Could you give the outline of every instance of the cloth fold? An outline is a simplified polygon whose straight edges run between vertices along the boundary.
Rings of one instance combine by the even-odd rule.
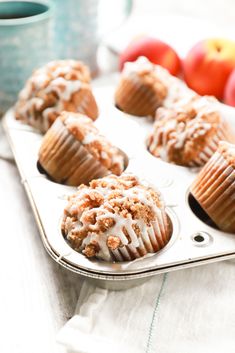
[[[60,331],[58,335],[58,342],[62,344],[68,353],[104,353],[108,352],[137,353],[172,353],[179,352],[183,353],[216,352],[226,349],[226,353],[234,351],[235,335],[235,302],[234,298],[235,282],[235,275],[234,264],[231,260],[201,267],[173,272],[153,277],[141,285],[124,291],[113,291],[97,288],[85,280],[74,316]]]

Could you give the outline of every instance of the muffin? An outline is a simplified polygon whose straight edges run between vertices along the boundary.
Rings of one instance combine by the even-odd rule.
[[[178,165],[192,167],[199,167],[204,165],[210,158],[216,150],[220,140],[225,140],[231,142],[235,141],[234,136],[230,133],[229,128],[221,115],[217,110],[215,104],[209,99],[201,97],[193,100],[187,105],[183,107],[177,107],[173,109],[159,108],[156,114],[156,120],[153,127],[153,131],[149,136],[147,140],[147,146],[151,154],[164,160]]]
[[[100,179],[91,181],[89,186],[81,185],[75,194],[69,197],[69,201],[65,209],[61,227],[63,235],[73,249],[83,254],[89,258],[95,257],[102,260],[109,261],[130,261],[144,256],[149,253],[155,253],[166,245],[171,237],[172,229],[166,212],[164,203],[159,192],[148,186],[141,184],[137,177],[131,174],[124,173],[120,176],[111,175]]]
[[[189,89],[183,81],[171,75],[167,70],[160,66],[153,64],[145,57],[140,57],[134,62],[129,62],[125,63],[124,68],[122,72],[121,79],[116,90],[115,97],[116,106],[123,111],[130,114],[138,116],[155,116],[156,109],[160,107],[172,108],[178,105],[182,106],[185,102],[189,102],[199,96],[193,91]]]
[[[61,60],[51,62],[35,71],[26,83],[25,87],[21,91],[17,102],[15,106],[15,118],[34,127],[44,134],[63,110],[82,113],[94,120],[98,117],[98,110],[96,102],[91,90],[90,83],[90,75],[89,70],[82,62],[71,60]]]
[[[117,107],[126,113],[138,116],[154,116],[157,108],[161,106],[167,94],[167,89],[163,82],[158,77],[155,70],[156,66],[148,61],[148,59],[144,57],[140,57],[134,62],[129,62],[125,63],[124,68],[122,72],[121,79],[115,93],[115,102]]]
[[[111,173],[119,175],[122,173],[125,167],[125,158],[123,153],[117,148],[112,145],[104,136],[100,134],[90,118],[78,113],[63,112],[56,120],[44,136],[39,152],[39,162],[44,171],[56,182],[77,186],[83,183],[88,183],[91,179],[102,177]]]
[[[219,143],[219,146],[216,152],[200,172],[191,187],[191,193],[208,215],[219,228],[224,231],[227,232],[235,233],[235,145],[223,141]]]

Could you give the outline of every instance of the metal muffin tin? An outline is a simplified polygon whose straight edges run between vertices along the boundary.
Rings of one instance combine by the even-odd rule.
[[[100,281],[113,281],[118,287],[122,283],[137,283],[145,278],[156,274],[232,258],[235,257],[235,235],[222,232],[206,224],[195,215],[189,206],[188,199],[190,185],[195,178],[198,170],[178,166],[164,162],[152,156],[146,149],[145,140],[153,124],[148,118],[133,117],[118,110],[114,104],[114,93],[117,76],[113,75],[94,82],[94,91],[100,110],[100,115],[95,124],[112,142],[126,153],[129,159],[129,163],[126,171],[135,174],[161,191],[167,205],[167,211],[173,226],[173,233],[170,241],[165,248],[159,252],[131,262],[115,263],[109,263],[97,260],[91,260],[73,250],[64,239],[60,230],[60,223],[64,208],[67,202],[66,197],[77,189],[52,182],[44,175],[40,173],[37,167],[38,152],[42,136],[32,128],[19,122],[14,119],[14,111],[10,110],[6,113],[3,123],[12,150],[40,232],[41,238],[46,249],[53,259],[63,266],[72,271]],[[235,127],[235,110],[219,103],[220,110]]]

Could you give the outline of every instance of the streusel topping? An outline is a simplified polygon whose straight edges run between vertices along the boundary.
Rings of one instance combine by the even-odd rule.
[[[73,60],[60,60],[56,61],[53,61],[36,70],[28,80],[25,86],[20,93],[18,101],[15,108],[16,119],[28,122],[30,124],[37,127],[38,122],[38,128],[46,131],[51,124],[55,119],[55,115],[58,115],[65,107],[65,103],[70,101],[73,99],[73,95],[79,91],[82,87],[89,88],[90,76],[89,69],[81,62]],[[39,128],[41,124],[43,128]]]
[[[147,143],[150,152],[166,161],[170,161],[182,165],[188,165],[195,155],[207,145],[208,141],[217,131],[218,127],[222,125],[223,121],[220,114],[213,105],[204,104],[203,98],[200,98],[181,108],[173,109],[159,108],[156,114],[156,120],[154,124],[154,131],[149,137]]]
[[[232,167],[235,168],[235,144],[233,144],[223,141],[222,141],[219,143],[218,152],[222,154],[223,156]]]
[[[134,175],[125,173],[118,177],[113,175],[100,179],[91,181],[89,186],[81,185],[76,193],[69,197],[69,202],[64,212],[64,216],[62,224],[62,230],[64,235],[74,249],[82,252],[88,257],[96,256],[105,260],[112,259],[111,252],[125,245],[130,244],[135,247],[139,247],[140,236],[148,233],[151,229],[158,216],[164,209],[164,204],[159,193],[150,187],[142,185]]]
[[[163,101],[167,95],[167,88],[160,74],[159,78],[159,71],[166,73],[167,78],[168,76],[167,71],[161,67],[157,65],[152,64],[146,57],[141,56],[134,62],[127,62],[124,64],[124,68],[122,72],[122,78],[124,79],[141,80],[143,84],[154,87],[156,91],[159,101]]]
[[[106,137],[101,134],[94,124],[92,120],[84,115],[76,113],[64,112],[60,116],[60,118],[69,131],[73,134],[76,139],[80,141],[89,152],[105,167],[114,174],[119,175],[124,171],[125,166],[125,162],[123,153],[121,153],[119,149],[111,144]]]
[[[183,102],[189,102],[195,98],[199,97],[195,92],[188,88],[184,82],[178,78],[172,75],[164,68],[162,66],[151,63],[146,57],[140,57],[134,62],[125,62],[124,67],[121,78],[120,90],[123,84],[124,89],[125,80],[131,80],[134,84],[139,85],[149,85],[155,88],[156,93],[159,100],[159,106],[167,108],[172,108],[178,105],[186,104]],[[140,92],[141,95],[141,89]]]

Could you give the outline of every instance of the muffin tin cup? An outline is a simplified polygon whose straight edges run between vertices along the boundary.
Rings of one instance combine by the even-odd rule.
[[[115,262],[107,262],[96,259],[90,259],[72,249],[63,237],[61,230],[61,221],[64,209],[67,204],[67,196],[75,192],[77,188],[53,182],[47,176],[40,173],[37,168],[38,153],[43,137],[32,128],[14,119],[14,111],[9,110],[2,121],[15,158],[22,179],[22,183],[27,193],[40,233],[43,244],[50,255],[56,262],[69,270],[95,280],[98,286],[106,286],[118,289],[134,286],[154,275],[162,273],[227,259],[235,258],[235,234],[226,233],[213,228],[195,215],[189,204],[189,189],[198,174],[198,169],[181,167],[165,162],[151,155],[146,148],[146,137],[153,124],[147,119],[128,115],[115,108],[114,97],[117,76],[109,76],[94,83],[94,94],[100,108],[100,117],[94,122],[101,132],[106,135],[111,142],[128,155],[129,161],[126,171],[136,174],[142,182],[146,182],[161,191],[166,204],[166,211],[172,226],[172,232],[169,240],[161,250],[131,261]],[[221,110],[234,126],[234,109],[220,105]]]
[[[110,172],[98,160],[93,157],[80,141],[75,138],[67,129],[60,119],[57,119],[45,136],[44,143],[40,150],[39,163],[49,176],[52,175],[54,176],[53,180],[59,183],[75,186],[83,183],[87,183],[87,180],[90,180],[106,176]],[[51,149],[52,144],[56,148]]]
[[[233,167],[229,165],[225,158],[218,152],[216,152],[206,166],[201,172],[191,188],[191,192],[195,198],[218,227],[228,232],[235,232],[235,171]]]

